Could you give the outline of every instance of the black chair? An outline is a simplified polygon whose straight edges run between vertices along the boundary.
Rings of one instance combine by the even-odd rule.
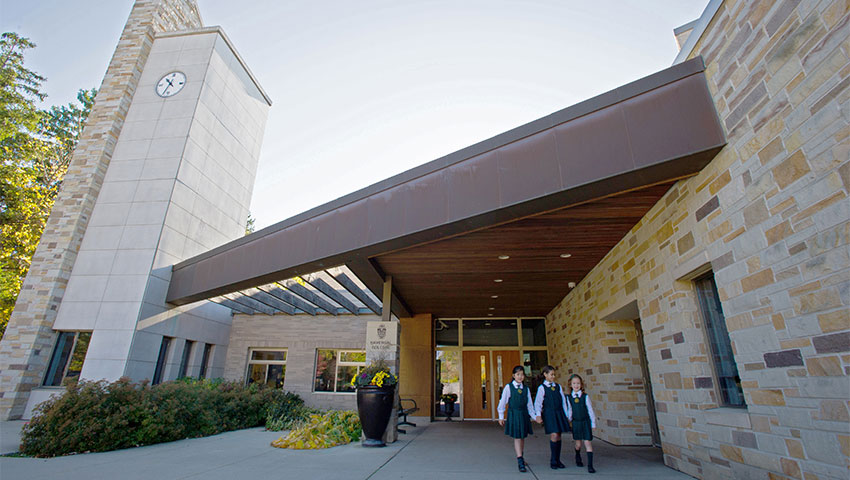
[[[405,434],[406,430],[398,428],[398,426],[406,425],[416,427],[416,424],[412,423],[408,421],[408,415],[412,414],[418,411],[418,406],[415,400],[411,399],[399,399],[399,406],[398,413],[399,421],[397,425],[397,429],[399,433]],[[412,405],[405,408],[404,403],[407,402],[412,403]]]

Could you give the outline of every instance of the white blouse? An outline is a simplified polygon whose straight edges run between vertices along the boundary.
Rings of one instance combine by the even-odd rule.
[[[511,395],[510,385],[506,384],[503,390],[497,409],[499,416],[499,420],[504,420],[506,407]],[[528,394],[527,408],[529,415],[533,418],[537,416],[536,411],[531,399],[531,395]],[[524,388],[529,388],[512,380],[513,382],[515,388],[519,388],[521,386]]]
[[[592,407],[591,401],[588,395],[586,401],[585,401],[591,423],[591,428],[596,428],[596,421],[595,414]],[[576,398],[580,398],[582,394],[582,391],[576,392],[571,392],[571,397]],[[567,416],[570,421],[572,421],[572,410],[570,410]]]
[[[534,404],[536,412],[536,416],[541,416],[543,403],[544,399],[545,389],[558,384],[545,381],[538,388],[535,398]],[[560,389],[560,394],[562,401],[563,411],[569,419],[571,415],[569,403],[566,401],[563,388]]]

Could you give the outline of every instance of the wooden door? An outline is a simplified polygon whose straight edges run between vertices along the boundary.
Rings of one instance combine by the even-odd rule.
[[[493,351],[494,373],[494,378],[495,384],[493,388],[496,393],[496,403],[501,395],[502,390],[506,384],[512,380],[512,369],[516,366],[521,364],[519,351],[515,350],[512,351],[508,350],[504,351],[499,350]]]
[[[489,351],[463,351],[463,418],[468,419],[492,419],[489,381],[490,373],[490,364]]]

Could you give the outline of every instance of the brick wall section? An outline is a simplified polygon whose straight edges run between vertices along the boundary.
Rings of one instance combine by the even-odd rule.
[[[631,409],[628,404],[604,400],[604,391],[627,390],[618,376],[597,371],[615,358],[601,342],[621,345],[622,333],[598,318],[636,298],[642,323],[666,464],[698,478],[781,478],[846,479],[850,458],[850,206],[850,4],[845,0],[757,2],[724,1],[691,55],[703,55],[707,78],[719,116],[727,130],[728,144],[700,174],[676,184],[593,270],[547,317],[551,359],[558,367],[583,371],[590,368],[590,394],[600,396],[601,438],[618,436],[605,421]],[[719,408],[698,304],[689,272],[707,264],[714,272],[748,407],[744,409]]]
[[[380,316],[370,315],[311,316],[303,315],[290,316],[284,315],[267,316],[238,314],[233,317],[230,340],[225,361],[224,378],[244,381],[246,377],[249,348],[271,347],[287,349],[287,360],[284,389],[299,394],[308,405],[325,409],[356,409],[356,396],[349,393],[313,393],[313,382],[315,375],[316,349],[344,349],[365,350],[367,321],[380,321]]]
[[[157,32],[202,27],[201,19],[195,0],[138,0],[134,5],[99,90],[92,110],[37,249],[0,347],[0,419],[21,418],[30,389],[40,384],[55,338],[52,326],[85,231],[143,67]]]

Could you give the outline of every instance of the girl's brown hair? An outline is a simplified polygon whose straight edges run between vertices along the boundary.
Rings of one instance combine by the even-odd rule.
[[[584,394],[585,390],[585,385],[583,380],[581,376],[577,374],[572,374],[569,378],[568,384],[571,387],[572,380],[575,378],[578,378],[581,384],[581,390]]]

